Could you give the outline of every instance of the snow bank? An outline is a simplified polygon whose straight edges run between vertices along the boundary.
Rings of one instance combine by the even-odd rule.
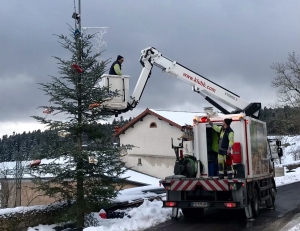
[[[166,221],[171,218],[171,209],[167,208],[162,208],[162,201],[155,200],[151,202],[145,199],[143,204],[136,208],[134,208],[126,213],[132,218],[126,216],[121,219],[101,219],[97,213],[95,213],[95,217],[99,223],[99,227],[89,227],[84,229],[84,231],[128,231],[139,230],[149,228],[155,225]]]
[[[297,168],[292,171],[296,171],[295,172],[291,172],[287,173],[285,169],[285,175],[280,177],[275,177],[275,182],[277,187],[288,184],[294,183],[300,181],[300,168]]]

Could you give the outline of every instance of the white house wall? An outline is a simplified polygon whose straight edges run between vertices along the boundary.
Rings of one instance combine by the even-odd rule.
[[[167,157],[139,155],[130,155],[123,159],[126,163],[126,166],[131,168],[136,171],[161,179],[163,179],[167,176],[174,175],[173,170],[174,172],[175,157]],[[141,163],[142,164],[138,164],[138,159],[140,159]]]
[[[133,167],[133,170],[136,170],[146,174],[160,178],[163,178],[170,175],[173,175],[173,172],[175,160],[175,153],[171,146],[171,138],[178,144],[177,138],[181,136],[182,132],[179,128],[172,126],[168,123],[152,115],[148,115],[143,118],[143,120],[136,123],[133,128],[128,128],[125,133],[120,135],[120,144],[129,144],[137,146],[131,150],[128,150],[128,156],[124,159],[127,167]],[[158,126],[155,128],[150,128],[150,124],[154,122]],[[141,164],[139,164],[139,158]]]

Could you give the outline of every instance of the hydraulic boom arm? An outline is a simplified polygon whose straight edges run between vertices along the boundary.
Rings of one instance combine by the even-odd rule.
[[[259,118],[259,112],[261,107],[261,103],[249,103],[240,98],[239,96],[202,76],[196,73],[173,60],[170,59],[162,55],[159,51],[152,47],[150,47],[141,51],[140,63],[142,64],[143,68],[140,75],[132,95],[128,103],[127,108],[120,110],[119,109],[119,113],[125,112],[131,110],[136,107],[140,100],[148,80],[151,74],[151,71],[154,65],[160,68],[165,72],[174,75],[175,77],[192,86],[192,90],[200,94],[209,102],[225,114],[231,114],[228,111],[216,102],[213,100],[217,100],[229,106],[235,110],[235,112],[243,112],[247,115],[255,118]]]

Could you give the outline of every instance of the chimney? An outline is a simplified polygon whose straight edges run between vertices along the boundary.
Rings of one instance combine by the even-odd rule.
[[[213,113],[213,107],[204,107],[204,112],[208,114],[208,115],[212,115]]]

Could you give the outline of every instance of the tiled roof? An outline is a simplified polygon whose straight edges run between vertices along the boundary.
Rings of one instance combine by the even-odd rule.
[[[196,116],[207,115],[202,112],[192,112],[178,111],[174,111],[156,110],[150,109],[151,111],[156,113],[163,117],[167,118],[172,121],[182,126],[188,125],[192,125],[194,117]]]
[[[160,119],[165,121],[174,126],[180,129],[182,128],[179,124],[175,123],[172,121],[154,112],[147,108],[147,109],[136,117],[119,129],[119,131],[114,135],[117,136],[121,134],[127,130],[129,128],[138,122],[146,116],[148,115],[152,115],[155,116]]]

